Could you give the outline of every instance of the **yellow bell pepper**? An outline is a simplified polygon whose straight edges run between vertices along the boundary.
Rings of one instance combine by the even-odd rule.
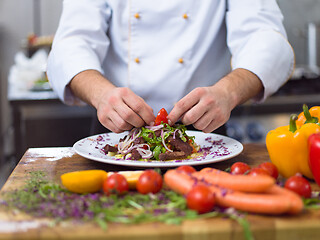
[[[302,126],[303,124],[308,123],[318,123],[320,118],[320,106],[315,106],[308,109],[308,107],[305,103],[303,106],[303,110],[298,116],[298,120],[297,118],[296,124],[298,128]]]
[[[295,175],[296,173],[300,173],[305,176],[309,178],[314,179],[308,163],[309,154],[308,147],[308,138],[311,134],[315,133],[320,132],[320,125],[313,123],[306,123],[301,126],[298,130],[296,124],[297,116],[295,114],[290,117],[290,124],[286,126],[279,127],[269,132],[266,137],[266,144],[269,155],[271,162],[275,164],[278,169],[279,173],[286,178]]]

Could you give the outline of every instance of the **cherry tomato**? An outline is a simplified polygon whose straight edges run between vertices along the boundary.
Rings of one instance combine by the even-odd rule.
[[[28,44],[30,45],[34,45],[36,43],[37,39],[37,35],[33,34],[29,34],[31,35],[28,35],[27,40],[28,38]]]
[[[180,166],[175,170],[184,172],[188,173],[191,173],[196,172],[196,169],[191,166],[187,165],[182,165],[184,166]]]
[[[255,176],[258,175],[266,175],[270,176],[269,172],[265,169],[257,167],[253,168],[252,168],[248,174],[249,175]]]
[[[143,194],[152,193],[156,193],[160,191],[162,187],[163,181],[162,176],[157,172],[153,170],[145,170],[140,176],[137,183],[136,187],[139,193]]]
[[[193,187],[187,195],[186,199],[188,208],[196,211],[200,214],[210,212],[213,208],[215,205],[215,198],[213,192],[207,186],[203,185],[195,185],[197,186]]]
[[[167,123],[168,123],[168,119],[167,118],[168,114],[167,112],[163,107],[158,113],[155,120],[155,125],[159,125],[162,123],[160,122]]]
[[[235,162],[231,167],[231,173],[236,175],[240,175],[244,174],[250,170],[252,168],[249,165],[243,162]]]
[[[312,197],[311,196],[311,186],[309,182],[303,177],[299,174],[295,174],[297,175],[292,176],[286,180],[285,185],[284,187],[298,194],[303,197],[308,198]]]
[[[265,162],[261,163],[258,167],[264,169],[268,171],[270,176],[271,176],[275,179],[279,178],[278,177],[278,170],[277,168],[273,163],[269,162]]]
[[[113,173],[113,174],[107,177],[103,184],[103,190],[107,195],[112,194],[122,194],[128,191],[129,189],[129,185],[126,179],[123,175],[117,173]]]

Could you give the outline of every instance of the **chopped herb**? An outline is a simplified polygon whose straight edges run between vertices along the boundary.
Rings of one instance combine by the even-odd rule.
[[[186,202],[184,197],[172,191],[164,190],[157,194],[142,195],[135,192],[131,192],[122,196],[113,195],[107,196],[103,193],[87,194],[83,195],[72,193],[60,187],[60,185],[47,181],[44,174],[40,172],[31,172],[30,178],[22,188],[11,192],[7,192],[4,196],[5,204],[10,208],[15,208],[25,212],[36,217],[50,217],[58,220],[77,219],[86,221],[91,220],[106,228],[108,222],[129,223],[135,223],[155,221],[160,221],[168,223],[180,222],[186,219],[194,218],[195,213],[187,209]]]
[[[72,219],[95,222],[103,229],[108,229],[108,223],[115,223],[134,224],[148,222],[162,222],[168,224],[178,224],[187,219],[219,217],[227,217],[236,221],[243,227],[246,239],[251,240],[252,236],[248,221],[234,211],[230,212],[217,209],[209,213],[199,215],[196,211],[188,210],[185,197],[170,190],[164,189],[156,194],[151,194],[143,195],[133,191],[121,196],[113,195],[107,196],[101,192],[92,194],[78,194],[72,193],[64,189],[58,184],[53,183],[46,180],[44,172],[30,172],[30,177],[22,188],[6,193],[2,196],[4,201],[0,201],[0,205],[5,205],[7,209],[18,209],[31,215],[37,217],[48,217],[53,218],[54,222]]]
[[[312,194],[311,198],[303,198],[303,200],[305,208],[310,209],[320,209],[320,192],[313,191]]]
[[[244,232],[245,238],[247,240],[254,240],[254,238],[250,229],[250,224],[245,217],[237,214],[229,214],[228,217],[236,221],[240,225],[242,226]]]

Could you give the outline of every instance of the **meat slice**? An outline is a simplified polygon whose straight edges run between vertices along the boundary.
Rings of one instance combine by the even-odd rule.
[[[137,149],[133,149],[131,152],[131,159],[136,160],[138,160],[142,158],[142,157]]]
[[[161,135],[161,130],[156,130],[155,133],[156,137],[160,137]]]
[[[107,153],[112,152],[116,152],[119,150],[117,148],[108,144],[105,144],[107,145],[103,148],[106,154]]]
[[[145,143],[145,139],[144,141],[143,137],[137,137],[134,141],[134,145]]]
[[[162,161],[169,160],[178,159],[185,158],[187,156],[184,152],[180,151],[176,151],[174,152],[170,152],[160,153],[159,156],[159,160]]]
[[[193,148],[186,142],[185,142],[178,138],[172,139],[174,138],[170,138],[168,141],[168,143],[172,146],[175,151],[175,149],[177,150],[185,153],[185,156],[187,156],[191,154],[193,150]]]

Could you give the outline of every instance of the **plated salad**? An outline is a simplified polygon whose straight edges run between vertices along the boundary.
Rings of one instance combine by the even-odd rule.
[[[180,123],[173,126],[163,122],[161,124],[154,126],[147,126],[139,128],[133,128],[126,136],[119,140],[119,143],[114,146],[108,145],[107,143],[103,149],[106,154],[113,155],[126,159],[135,160],[145,159],[162,161],[178,159],[184,159],[190,157],[193,153],[197,153],[201,148],[194,142],[194,136],[188,136],[186,132],[186,127]]]

